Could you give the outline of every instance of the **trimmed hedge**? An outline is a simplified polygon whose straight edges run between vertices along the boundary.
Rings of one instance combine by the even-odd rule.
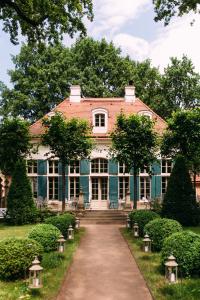
[[[71,225],[74,227],[75,227],[75,217],[71,214],[67,213],[65,214],[56,216],[47,218],[45,221],[46,224],[51,224],[57,227],[62,233],[65,238],[67,238],[67,230],[70,224]]]
[[[29,239],[25,239],[10,238],[4,239],[0,241],[0,278],[6,280],[13,280],[24,277],[36,255],[40,257],[43,252],[43,247],[36,241]]]
[[[146,225],[145,226],[144,231],[149,234],[149,235],[152,240],[152,245],[154,250],[156,251],[160,251],[162,248],[163,243],[164,239],[174,233],[182,231],[182,227],[180,223],[174,220],[165,218],[161,219],[160,217],[160,219],[156,219],[151,221]]]
[[[165,239],[161,253],[161,263],[164,268],[164,264],[168,257],[171,253],[174,255],[179,266],[179,270],[180,276],[187,276],[195,274],[200,274],[200,235],[194,233],[189,231],[183,231],[181,232],[172,234],[172,235]]]
[[[144,230],[145,225],[150,221],[161,217],[156,213],[152,211],[148,210],[136,210],[138,211],[134,211],[129,214],[129,217],[131,221],[131,223],[132,227],[134,223],[137,222],[139,227],[139,232],[140,236],[144,236],[145,233]]]
[[[61,233],[59,229],[56,227],[50,224],[39,224],[35,226],[34,226],[30,233],[28,237],[35,240],[41,244],[44,248],[45,253],[46,252],[49,252],[57,249],[57,241]]]

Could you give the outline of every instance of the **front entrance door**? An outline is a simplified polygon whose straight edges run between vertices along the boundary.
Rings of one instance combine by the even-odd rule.
[[[91,198],[92,202],[91,203],[92,209],[107,209],[108,191],[108,177],[92,177],[91,180]]]

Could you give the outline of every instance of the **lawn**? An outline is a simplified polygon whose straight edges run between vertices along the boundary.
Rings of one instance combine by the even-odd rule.
[[[49,300],[54,299],[58,293],[60,287],[65,273],[72,261],[73,256],[85,231],[82,227],[75,235],[75,240],[72,242],[67,242],[66,248],[64,254],[59,255],[55,252],[51,252],[44,255],[43,260],[43,265],[44,269],[43,274],[43,288],[39,291],[30,291],[28,288],[28,279],[15,281],[16,282],[8,282],[0,281],[0,300],[9,300],[26,299],[43,300],[41,299]],[[0,239],[13,236],[18,237],[26,237],[33,226],[34,225],[18,226],[8,226],[0,225]]]
[[[187,299],[194,300],[200,300],[200,278],[183,279],[179,279],[179,283],[174,285],[167,284],[162,273],[160,269],[160,257],[159,253],[152,253],[148,254],[141,251],[142,239],[134,239],[131,231],[129,231],[126,229],[122,229],[122,233],[124,237],[128,243],[130,249],[140,269],[155,300],[189,300]],[[200,229],[200,228],[195,228],[197,233]],[[190,230],[194,229],[191,226]]]

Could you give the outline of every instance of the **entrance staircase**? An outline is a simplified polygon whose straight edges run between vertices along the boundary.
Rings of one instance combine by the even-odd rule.
[[[88,224],[124,224],[126,223],[127,215],[128,212],[117,210],[86,210],[83,216],[80,216],[80,219],[81,225]]]

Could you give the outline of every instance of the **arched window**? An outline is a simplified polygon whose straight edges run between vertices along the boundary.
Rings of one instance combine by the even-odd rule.
[[[108,171],[108,161],[106,159],[100,158],[96,158],[98,159],[93,159],[91,162],[91,173],[107,173]]]
[[[107,110],[101,108],[97,108],[92,111],[93,129],[93,133],[105,133],[107,132],[108,124],[108,115]]]
[[[139,111],[138,114],[139,115],[141,116],[142,115],[150,119],[152,119],[152,112],[147,110],[148,111],[144,110],[143,111]]]

